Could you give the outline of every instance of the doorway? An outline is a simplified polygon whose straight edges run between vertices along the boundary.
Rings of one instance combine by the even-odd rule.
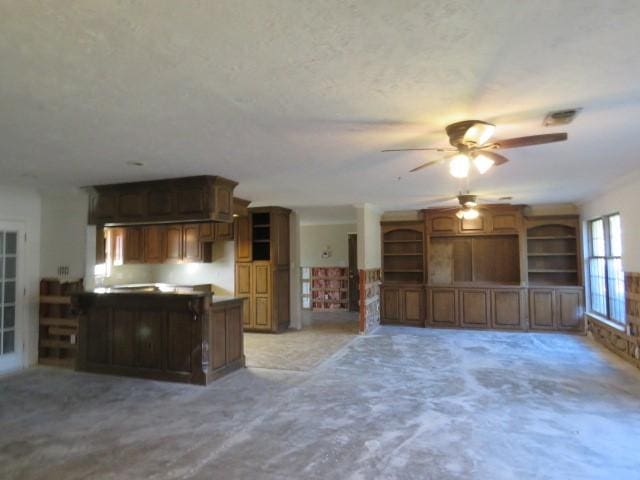
[[[357,234],[348,234],[348,274],[349,308],[348,306],[349,311],[355,312],[359,311],[359,277],[357,265]]]
[[[0,373],[22,367],[22,351],[20,339],[20,329],[22,325],[23,302],[20,293],[21,271],[20,267],[21,257],[21,239],[23,238],[19,224],[4,222],[0,222]]]

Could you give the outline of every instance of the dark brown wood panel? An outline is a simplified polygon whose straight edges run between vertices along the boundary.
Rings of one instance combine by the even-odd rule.
[[[416,325],[424,325],[424,290],[421,288],[402,288],[402,323]]]
[[[144,263],[144,229],[141,227],[126,227],[123,229],[124,235],[123,260],[125,264],[138,263]]]
[[[167,314],[167,331],[168,335],[167,350],[167,369],[171,371],[180,372],[190,372],[192,369],[192,346],[193,330],[195,326],[193,320],[193,316],[190,312],[170,311]]]
[[[458,325],[457,304],[456,298],[457,296],[455,288],[430,288],[430,299],[429,303],[430,307],[430,323],[434,326],[454,326]]]
[[[146,226],[144,229],[144,263],[163,263],[165,250],[164,248],[165,230],[165,226]]]
[[[240,217],[235,220],[235,240],[236,262],[250,262],[252,259],[252,254],[251,247],[252,243],[251,236],[251,229],[250,217]]]
[[[462,233],[475,232],[483,232],[486,228],[485,221],[485,217],[481,215],[477,218],[473,219],[464,219],[460,220],[460,230]]]
[[[163,346],[162,344],[165,313],[157,310],[146,310],[140,312],[137,319],[135,328],[136,342],[136,362],[139,367],[151,369],[162,369],[162,356]]]
[[[112,363],[115,365],[130,365],[134,363],[135,359],[135,351],[136,347],[135,343],[136,334],[135,329],[136,321],[135,323],[136,310],[116,309],[113,312],[113,318],[112,323],[113,327],[112,338]]]
[[[382,303],[383,313],[382,317],[384,322],[389,323],[400,323],[401,317],[401,312],[400,307],[401,303],[400,292],[400,287],[393,287],[385,286],[382,291]]]
[[[144,192],[134,191],[126,191],[120,193],[118,196],[118,216],[132,221],[140,220],[144,218],[146,209]]]
[[[164,189],[160,189],[156,190],[151,190],[147,192],[148,212],[152,217],[168,216],[175,212],[175,194],[173,191]]]
[[[554,329],[556,325],[555,315],[555,293],[553,289],[531,289],[529,292],[529,307],[530,311],[529,316],[530,324],[530,328],[534,330],[550,330]]]
[[[243,337],[242,306],[237,306],[226,310],[227,332],[227,362],[235,361],[241,358],[243,353]]]
[[[254,304],[253,308],[254,312],[254,321],[252,322],[252,326],[259,329],[271,329],[270,305],[270,301],[269,297],[254,297]]]
[[[228,241],[234,239],[234,227],[233,223],[225,223],[219,222],[215,224],[215,240]]]
[[[270,295],[270,272],[271,268],[269,263],[254,263],[254,267],[253,271],[254,275],[254,286],[253,293],[256,295]]]
[[[524,328],[524,314],[526,311],[523,304],[525,298],[521,289],[497,289],[492,291],[492,297],[493,327],[499,329],[509,329],[520,330]]]
[[[186,224],[182,226],[183,236],[183,251],[182,260],[186,262],[198,262],[202,261],[203,257],[202,245],[200,242],[200,228],[199,224]]]
[[[251,295],[251,280],[252,264],[245,264],[237,263],[236,266],[236,271],[235,286],[237,295],[247,296]]]
[[[460,322],[463,327],[486,328],[490,326],[490,291],[486,289],[460,289],[458,294],[460,303],[459,311],[460,313]]]
[[[181,262],[183,258],[183,232],[182,225],[170,225],[166,227],[164,243],[164,258],[166,262],[175,263]]]
[[[104,308],[96,308],[92,316],[92,321],[86,324],[86,350],[86,361],[92,363],[107,363],[111,361],[109,353],[109,347],[111,340],[109,331],[110,327],[110,309]]]
[[[226,348],[227,340],[226,317],[226,311],[215,309],[211,313],[211,322],[212,328],[210,336],[210,348],[212,351],[212,366],[214,369],[220,367],[225,364],[227,353]]]
[[[573,330],[580,331],[584,330],[584,324],[583,295],[581,290],[556,290],[556,298],[558,309],[558,328],[565,330]]]

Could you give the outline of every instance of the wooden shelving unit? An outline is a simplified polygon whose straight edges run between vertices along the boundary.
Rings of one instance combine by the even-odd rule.
[[[39,341],[39,363],[45,365],[60,366],[70,368],[74,368],[77,348],[78,322],[77,315],[72,307],[70,294],[82,290],[82,281],[61,283],[59,279],[42,279],[40,283]]]
[[[345,267],[303,267],[302,286],[303,284],[303,307],[317,311],[339,311],[348,309],[348,269]]]
[[[382,233],[383,255],[383,263],[382,274],[385,283],[420,284],[424,282],[424,237],[423,230],[421,225],[399,223],[394,225],[385,226]]]
[[[577,224],[550,220],[548,224],[537,224],[527,229],[527,252],[528,282],[530,286],[576,286],[580,284],[578,251]]]

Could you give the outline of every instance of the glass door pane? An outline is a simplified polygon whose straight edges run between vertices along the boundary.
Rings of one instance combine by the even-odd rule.
[[[17,288],[17,232],[7,231],[0,231],[0,355],[7,355],[15,352],[15,323]]]

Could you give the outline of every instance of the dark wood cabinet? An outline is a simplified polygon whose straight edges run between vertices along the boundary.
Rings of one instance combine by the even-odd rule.
[[[414,326],[425,326],[424,290],[422,287],[411,285],[398,286],[394,285],[386,285],[381,289],[382,303],[382,322],[385,324],[398,324]]]
[[[95,264],[97,265],[102,264],[106,262],[106,249],[107,251],[106,234],[104,227],[96,227],[96,259]]]
[[[231,371],[244,366],[243,339],[243,298],[217,299],[205,294],[159,294],[155,295],[131,293],[99,294],[85,292],[73,296],[74,306],[83,312],[79,320],[79,345],[77,366],[79,370],[199,384],[205,384]]]
[[[136,263],[144,263],[144,230],[140,227],[128,227],[123,229],[124,238],[123,253],[123,263],[127,264]]]
[[[165,228],[164,226],[146,226],[144,229],[144,263],[163,263],[164,259],[165,249],[164,251]]]
[[[457,290],[453,288],[429,288],[429,307],[428,324],[435,327],[442,326],[447,327],[459,325],[458,316]]]
[[[223,241],[229,241],[234,239],[234,223],[215,223],[215,239]]]
[[[95,186],[90,189],[89,223],[98,225],[186,221],[214,221],[232,223],[234,205],[233,198],[233,191],[237,183],[221,177],[211,176],[199,176],[153,181]]]
[[[530,329],[535,330],[562,330],[582,332],[585,330],[584,313],[584,295],[581,287],[561,287],[557,288],[530,288],[529,293],[529,313]]]
[[[236,276],[235,289],[236,295],[245,296],[249,299],[245,308],[249,314],[245,329],[254,331],[277,332],[288,328],[290,319],[289,301],[290,291],[290,279],[289,210],[278,207],[248,209],[248,216],[236,218],[234,228],[236,264]]]
[[[189,263],[190,262],[200,262],[203,258],[203,252],[202,245],[200,241],[200,228],[199,224],[184,224],[182,227],[182,236],[183,244],[182,253],[183,251],[182,261]]]
[[[526,328],[527,308],[527,300],[524,289],[520,288],[506,289],[495,289],[491,291],[492,299],[492,327],[498,329],[505,329],[522,330]]]
[[[462,327],[471,328],[489,328],[491,313],[490,307],[491,301],[489,289],[471,289],[463,288],[458,290],[460,324]]]
[[[183,230],[182,225],[170,225],[165,228],[165,245],[164,256],[165,262],[172,263],[177,263],[182,261],[183,257]]]
[[[212,242],[216,240],[215,224],[212,222],[206,222],[199,224],[199,236],[201,242]]]
[[[584,331],[585,327],[584,316],[584,301],[582,289],[557,289],[556,293],[558,328],[561,330]]]

